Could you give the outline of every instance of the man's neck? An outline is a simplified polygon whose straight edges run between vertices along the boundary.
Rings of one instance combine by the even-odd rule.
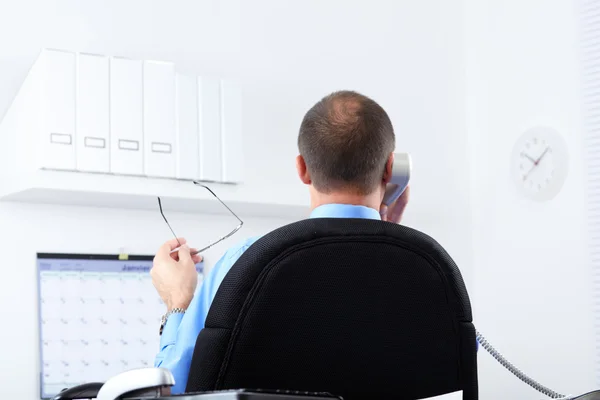
[[[358,195],[343,193],[337,193],[325,194],[312,191],[311,196],[311,209],[314,209],[320,206],[328,204],[342,204],[363,206],[375,209],[379,212],[381,204],[380,196],[376,192],[370,195]]]

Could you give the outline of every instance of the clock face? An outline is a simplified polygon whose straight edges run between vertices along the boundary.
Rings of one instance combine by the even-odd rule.
[[[536,127],[525,132],[514,145],[511,163],[511,174],[520,193],[533,200],[544,201],[552,199],[560,192],[567,175],[567,150],[565,141],[556,130],[546,127]]]

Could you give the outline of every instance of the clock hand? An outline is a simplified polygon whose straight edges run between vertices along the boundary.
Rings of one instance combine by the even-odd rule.
[[[523,181],[526,181],[528,176],[529,176],[529,175],[537,166],[538,165],[534,163],[534,164],[531,168],[523,177]]]
[[[536,161],[535,160],[535,165],[537,165],[545,155],[548,152],[549,148],[548,146]]]
[[[532,167],[523,178],[523,181],[526,181],[527,178],[532,171],[537,167],[539,163],[548,151],[549,149],[549,147],[547,147],[537,160],[534,160],[534,164]],[[527,155],[524,156],[528,157]]]
[[[536,164],[536,160],[534,158],[523,152],[520,154],[525,157],[531,161],[535,164]]]

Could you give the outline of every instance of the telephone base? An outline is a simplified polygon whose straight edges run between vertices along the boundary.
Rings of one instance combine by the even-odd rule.
[[[589,392],[585,394],[573,397],[570,397],[570,399],[575,400],[600,400],[600,390],[596,390],[596,391]]]

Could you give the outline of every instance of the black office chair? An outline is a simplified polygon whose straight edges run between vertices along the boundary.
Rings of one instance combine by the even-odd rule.
[[[476,342],[469,298],[459,270],[444,249],[431,238],[413,229],[386,222],[361,219],[318,218],[305,220],[282,227],[262,237],[245,252],[232,268],[219,288],[208,315],[205,326],[198,336],[191,365],[186,392],[212,392],[243,388],[295,392],[327,393],[347,399],[420,399],[462,390],[464,400],[478,399]]]

